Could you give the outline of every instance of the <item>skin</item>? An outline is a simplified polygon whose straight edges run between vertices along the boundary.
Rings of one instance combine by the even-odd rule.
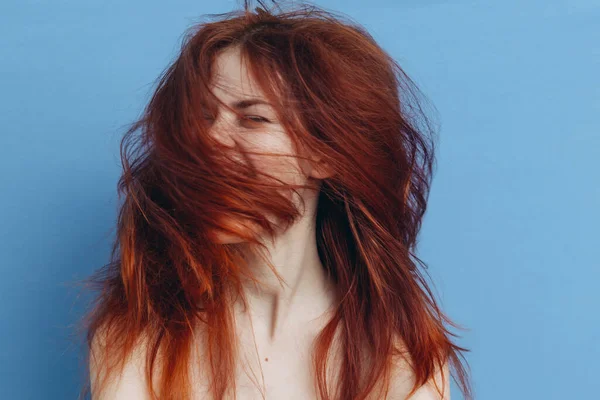
[[[318,192],[322,180],[329,176],[328,168],[316,159],[310,161],[261,155],[253,157],[252,162],[290,183],[310,185],[311,189],[299,191],[306,205],[302,217],[292,226],[275,237],[273,242],[266,241],[272,261],[286,284],[282,287],[270,269],[260,260],[250,260],[249,266],[266,285],[260,289],[248,284],[244,289],[249,305],[246,310],[240,303],[233,306],[239,345],[239,364],[236,377],[237,398],[241,400],[268,399],[317,399],[310,358],[311,344],[326,321],[335,298],[332,284],[327,278],[317,253],[315,223]],[[236,114],[226,109],[220,109],[211,127],[211,135],[225,145],[232,146],[235,142],[249,150],[283,153],[293,156],[294,152],[288,135],[279,123],[274,109],[262,104],[244,108],[244,121],[239,121]],[[215,76],[212,89],[216,96],[226,104],[249,98],[266,99],[241,60],[239,50],[234,47],[224,50],[215,61]],[[144,388],[142,348],[126,366],[119,382],[109,387],[103,399],[145,399],[149,397]],[[388,399],[405,399],[412,385],[410,369],[402,362],[394,371]],[[199,342],[192,358],[192,376],[194,399],[206,399],[206,377],[202,368],[203,346]],[[410,400],[441,400],[431,385],[424,385]],[[215,232],[215,240],[223,244],[241,242],[240,238]],[[224,223],[240,226],[249,225],[244,221],[225,219]],[[444,400],[449,400],[449,386],[446,384]],[[335,369],[328,372],[335,382]]]
[[[235,121],[239,118],[232,112],[221,110],[211,129],[211,133],[219,140],[229,145],[234,141],[249,150],[271,153],[282,153],[291,155],[285,158],[266,155],[251,155],[252,162],[259,168],[269,172],[288,183],[309,185],[312,189],[303,189],[299,191],[306,205],[302,217],[287,230],[278,234],[273,241],[263,241],[268,247],[271,260],[288,285],[281,287],[275,276],[262,260],[251,260],[249,266],[266,284],[259,290],[253,286],[245,287],[250,304],[250,312],[246,314],[254,319],[254,328],[264,345],[264,352],[268,355],[268,349],[276,345],[289,329],[305,323],[324,311],[331,302],[330,284],[327,280],[317,252],[315,224],[318,195],[321,179],[326,175],[307,162],[294,158],[294,151],[288,135],[278,121],[275,111],[268,105],[261,104],[252,106],[244,110],[244,118],[263,118],[268,120],[245,127]],[[238,49],[226,49],[217,59],[215,82],[212,89],[218,98],[227,104],[246,98],[259,98],[266,101],[259,87],[253,81],[241,61]],[[240,242],[239,238],[219,234],[218,239],[222,244]],[[234,225],[241,221],[230,221]]]
[[[309,348],[323,322],[326,311],[334,303],[332,285],[327,278],[317,252],[315,224],[318,193],[322,180],[328,176],[326,168],[317,161],[311,162],[294,158],[295,153],[289,137],[282,125],[278,122],[275,110],[268,105],[256,104],[244,110],[244,117],[269,120],[244,126],[237,121],[238,116],[226,109],[220,110],[211,128],[211,135],[224,144],[230,146],[236,142],[247,150],[291,155],[285,158],[265,155],[252,155],[251,160],[258,168],[269,172],[288,183],[308,185],[312,188],[299,190],[306,206],[301,218],[293,225],[276,236],[273,241],[264,241],[268,248],[273,263],[286,284],[282,287],[268,266],[261,260],[250,260],[249,267],[266,284],[259,288],[250,284],[244,288],[250,308],[244,309],[240,303],[235,308],[236,326],[244,359],[248,360],[238,382],[241,398],[255,398],[259,393],[251,381],[252,373],[256,374],[261,385],[266,384],[268,398],[292,398],[290,393],[295,393],[298,399],[314,397],[310,372]],[[229,48],[219,55],[215,63],[215,75],[212,90],[219,99],[227,104],[250,98],[266,99],[242,62],[238,48]],[[222,243],[237,243],[239,238],[222,235],[217,239]],[[240,221],[230,221],[234,225]]]

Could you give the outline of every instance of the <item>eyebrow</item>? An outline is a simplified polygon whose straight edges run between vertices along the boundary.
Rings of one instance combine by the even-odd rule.
[[[256,98],[252,98],[250,99],[246,99],[237,101],[231,104],[232,108],[239,109],[239,110],[248,108],[254,105],[264,104],[265,105],[272,107],[272,105],[268,102],[264,100]]]

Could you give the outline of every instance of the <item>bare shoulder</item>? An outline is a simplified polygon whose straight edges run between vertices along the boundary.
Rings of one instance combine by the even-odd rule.
[[[392,372],[388,397],[389,400],[450,400],[450,380],[449,367],[448,362],[444,364],[442,369],[437,369],[435,375],[426,384],[422,386],[411,396],[407,397],[411,390],[415,381],[414,374],[408,363],[402,359],[398,359],[394,365],[394,369]]]
[[[130,357],[125,361],[122,371],[116,371],[107,376],[106,366],[103,355],[107,349],[110,351],[110,346],[106,341],[104,331],[98,330],[93,339],[91,344],[89,362],[91,397],[92,400],[122,400],[137,399],[144,400],[150,398],[146,388],[146,382],[144,374],[144,363],[145,347],[142,345],[137,346]],[[99,383],[105,380],[101,393],[99,391]]]
[[[409,400],[450,400],[450,380],[449,367],[447,363],[445,363],[442,369],[437,371],[434,378],[417,390]]]

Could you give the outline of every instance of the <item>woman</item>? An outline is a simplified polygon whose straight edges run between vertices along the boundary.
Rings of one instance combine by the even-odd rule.
[[[90,348],[89,371],[93,399],[377,399],[449,399],[449,365],[466,397],[470,398],[467,374],[460,360],[465,349],[453,344],[444,323],[451,323],[438,308],[418,268],[413,252],[426,203],[434,159],[427,121],[416,98],[417,89],[397,65],[363,29],[315,7],[303,7],[288,11],[249,10],[247,2],[244,10],[198,26],[187,36],[178,58],[164,74],[142,118],[127,131],[121,147],[124,170],[118,186],[123,197],[112,261],[89,280],[101,292],[84,323]]]

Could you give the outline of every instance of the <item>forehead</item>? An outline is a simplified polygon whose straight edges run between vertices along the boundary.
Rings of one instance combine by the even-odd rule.
[[[231,47],[224,50],[218,54],[214,62],[213,71],[211,82],[211,89],[217,97],[226,102],[233,99],[254,98],[265,98],[264,94],[257,82],[253,79],[245,62],[242,61],[240,50],[236,47]]]

